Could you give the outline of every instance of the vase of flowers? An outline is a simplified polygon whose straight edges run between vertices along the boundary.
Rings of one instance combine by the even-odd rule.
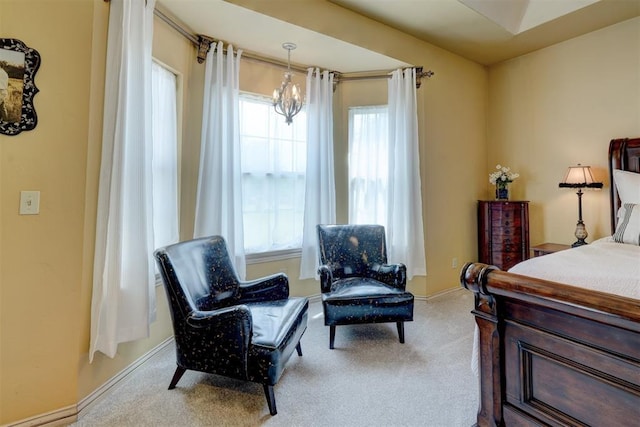
[[[519,174],[511,171],[509,167],[503,166],[499,164],[496,167],[496,171],[492,172],[489,176],[489,180],[491,184],[494,184],[496,188],[495,192],[495,196],[497,200],[509,200],[509,184],[519,177]]]

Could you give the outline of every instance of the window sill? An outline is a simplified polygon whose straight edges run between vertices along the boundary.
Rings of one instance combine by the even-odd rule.
[[[301,255],[301,248],[296,248],[292,249],[273,251],[260,253],[248,254],[246,256],[246,264],[255,264],[279,261],[288,259],[299,258]],[[158,287],[163,286],[163,282],[161,276],[157,273],[155,276],[155,286]]]
[[[262,263],[271,262],[295,258],[299,258],[301,255],[301,248],[292,249],[273,251],[260,253],[248,254],[246,256],[246,260],[247,264],[255,264]]]

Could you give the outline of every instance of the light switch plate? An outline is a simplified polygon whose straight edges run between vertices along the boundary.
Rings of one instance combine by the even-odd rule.
[[[34,215],[39,214],[40,191],[21,191],[20,196],[20,206],[19,213],[22,215]]]

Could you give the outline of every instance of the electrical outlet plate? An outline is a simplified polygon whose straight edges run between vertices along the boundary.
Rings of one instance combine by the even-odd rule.
[[[20,204],[19,213],[22,215],[34,215],[39,214],[40,191],[21,191],[20,196]]]

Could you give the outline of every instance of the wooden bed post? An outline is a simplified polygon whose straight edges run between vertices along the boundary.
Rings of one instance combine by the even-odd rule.
[[[461,285],[465,288],[474,292],[475,301],[472,313],[475,317],[479,332],[479,349],[481,353],[477,355],[480,392],[480,404],[478,409],[476,426],[483,427],[504,425],[502,410],[504,396],[501,369],[502,364],[501,343],[501,333],[497,311],[495,298],[486,291],[486,277],[488,273],[499,268],[485,264],[473,263],[466,263],[461,272]]]

